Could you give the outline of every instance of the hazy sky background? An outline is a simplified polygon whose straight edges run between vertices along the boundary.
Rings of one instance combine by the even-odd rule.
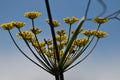
[[[115,20],[111,20],[108,22],[101,26],[101,30],[108,32],[109,35],[110,36],[101,40],[100,41],[98,45],[92,54],[83,62],[76,67],[65,73],[65,80],[120,80],[120,30],[120,21]],[[0,80],[52,80],[55,78],[49,74],[38,67],[32,63],[28,60],[22,55],[20,53],[14,45],[11,40],[7,32],[8,31],[0,30]],[[42,40],[41,38],[46,37],[50,37],[50,33],[48,32],[49,28],[45,21],[47,17],[44,1],[45,0],[9,0],[11,1],[5,0],[0,0],[0,24],[5,23],[11,21],[23,21],[27,23],[27,24],[24,29],[28,29],[31,24],[30,20],[24,17],[24,12],[29,11],[38,11],[42,12],[42,16],[40,18],[36,19],[36,26],[39,26],[44,31],[40,38]],[[86,6],[88,0],[50,0],[51,8],[52,8],[53,18],[54,18],[60,21],[62,25],[62,28],[67,26],[63,23],[62,18],[63,18],[67,16],[72,17],[70,16],[75,16],[81,18],[84,14]],[[120,0],[104,0],[108,8],[106,12],[103,16],[106,16],[120,9]],[[96,1],[98,0],[92,0],[92,2],[89,13],[88,17],[94,17],[99,14],[102,10],[102,9],[101,5]],[[21,41],[17,39],[22,47],[27,53],[29,51]],[[86,23],[85,28],[90,27],[95,28],[97,24],[92,24]],[[13,30],[14,33],[16,33],[16,30]]]

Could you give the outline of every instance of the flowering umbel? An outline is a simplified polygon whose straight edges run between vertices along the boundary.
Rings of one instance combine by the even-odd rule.
[[[90,45],[93,36],[94,36],[98,39],[107,36],[107,33],[99,30],[86,30],[82,28],[82,23],[84,22],[84,18],[80,21],[76,30],[72,30],[71,23],[72,25],[79,20],[78,18],[73,16],[71,19],[69,17],[63,18],[63,20],[66,24],[70,24],[69,31],[70,31],[68,35],[67,32],[68,31],[64,29],[58,30],[56,32],[56,36],[55,36],[57,44],[59,57],[60,61],[64,61],[62,62],[57,62],[56,52],[55,51],[55,47],[53,46],[53,42],[55,42],[51,39],[44,39],[43,41],[39,41],[37,35],[41,33],[42,31],[43,30],[39,29],[33,25],[32,26],[29,31],[23,30],[22,32],[21,29],[24,25],[25,27],[25,22],[14,21],[8,22],[10,23],[5,23],[1,25],[2,28],[9,31],[14,28],[16,27],[17,28],[19,32],[17,33],[17,37],[25,41],[25,42],[28,46],[32,52],[33,52],[29,44],[31,44],[35,49],[41,57],[43,60],[47,60],[47,62],[45,61],[44,63],[51,67],[51,69],[48,68],[45,65],[44,67],[50,72],[52,68],[53,69],[53,70],[60,67],[60,65],[63,69],[64,72],[80,55],[79,53],[81,53],[82,54],[88,45],[89,43]],[[28,18],[33,20],[32,24],[33,22],[34,24],[34,19],[40,16],[42,14],[39,12],[25,12],[25,16]],[[97,18],[93,20],[100,24],[107,22],[108,19],[104,18]],[[60,26],[60,22],[56,20],[53,20],[53,26],[55,27]],[[80,34],[85,36],[81,38],[76,36],[81,35]],[[38,60],[39,60],[39,57],[34,53],[33,53]],[[46,19],[47,23],[50,24],[49,19]],[[54,74],[53,72],[50,73]],[[70,38],[72,39],[67,39]],[[47,63],[48,61],[49,63]],[[50,59],[50,62],[49,61]]]
[[[33,28],[32,26],[30,29],[31,32],[35,33],[33,34],[38,34],[42,32],[42,30],[37,28],[38,27]]]
[[[60,26],[60,22],[56,20],[51,21],[53,22],[53,26],[56,27]],[[46,21],[50,26],[50,22],[49,19],[46,19]]]
[[[21,22],[17,21],[16,22],[14,21],[10,21],[12,22],[5,23],[1,25],[2,28],[6,30],[10,30],[16,27],[16,28],[20,28],[24,26],[25,26],[25,22]]]
[[[31,12],[25,12],[24,15],[26,17],[29,19],[31,19],[32,27],[28,30],[22,30],[22,28],[27,24],[24,22],[17,21],[13,21],[6,23],[2,24],[1,27],[6,30],[7,30],[12,40],[21,53],[27,58],[35,64],[49,73],[55,76],[56,80],[64,80],[63,77],[63,73],[74,67],[81,62],[89,55],[91,54],[91,53],[94,49],[100,39],[105,37],[109,35],[105,32],[100,30],[100,24],[102,24],[108,21],[108,18],[102,18],[100,17],[93,19],[94,22],[99,24],[96,29],[92,30],[88,29],[83,29],[83,24],[86,20],[86,16],[80,19],[74,16],[70,18],[68,17],[63,18],[63,21],[66,25],[67,23],[69,27],[63,27],[63,29],[60,29],[62,28],[57,26],[61,26],[61,23],[57,20],[52,20],[51,16],[50,18],[50,13],[48,13],[49,17],[46,21],[49,25],[51,29],[52,38],[45,38],[45,36],[42,40],[43,35],[41,38],[41,33],[44,32],[43,30],[38,27],[35,26],[35,19],[42,15],[42,13],[41,12],[33,11]],[[38,62],[38,63],[30,57],[23,51],[15,40],[15,39],[12,34],[11,31],[14,27],[15,28],[18,30],[17,37],[25,42],[26,45]],[[81,59],[80,60],[82,54],[86,52],[89,46],[90,46],[90,51]],[[75,25],[74,23],[77,23],[78,22],[77,26],[75,27],[71,27]],[[92,43],[93,46],[89,45]],[[47,36],[48,32],[47,34],[44,34]]]
[[[7,23],[1,24],[1,27],[6,30],[10,30],[14,28],[14,27],[12,23],[13,22],[9,22]]]
[[[70,19],[69,17],[63,18],[64,22],[68,24],[73,24],[79,20],[80,19],[74,16]]]
[[[101,24],[107,22],[108,22],[108,18],[104,18],[98,17],[99,18],[94,18],[93,21],[99,24]]]
[[[22,38],[26,40],[30,40],[31,41],[33,37],[34,36],[32,32],[27,31],[23,31],[19,33],[18,32],[17,36],[22,39]]]
[[[26,12],[25,11],[24,16],[30,19],[34,19],[42,15],[41,14],[40,12],[33,11],[31,12]]]

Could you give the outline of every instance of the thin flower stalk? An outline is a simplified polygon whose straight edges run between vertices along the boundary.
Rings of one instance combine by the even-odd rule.
[[[83,61],[90,55],[97,45],[97,44],[99,40],[99,38],[98,38],[92,49],[88,52],[86,56],[84,56],[81,60],[77,62],[73,65],[70,67],[69,66],[69,65],[65,67],[65,72],[73,68]],[[68,69],[68,67],[69,67],[69,68]]]
[[[89,7],[90,9],[91,0],[89,0],[87,6],[85,13],[85,19],[87,19],[88,13]]]
[[[37,63],[32,59],[26,55],[18,45],[12,35],[9,29],[8,32],[13,42],[18,49],[25,57],[38,66],[49,73],[53,74],[52,73],[52,72],[47,69],[43,67]]]
[[[50,70],[52,69],[48,67],[50,66],[45,65],[47,64],[41,60],[32,49],[29,44],[27,40],[26,40],[22,34],[20,35],[22,36],[25,43],[28,47],[37,60],[45,67],[49,70]],[[18,28],[19,33],[22,33],[20,29]]]
[[[53,69],[52,65],[51,67],[51,62],[50,64],[46,57],[42,51],[40,46],[39,43],[37,36],[34,31],[35,31],[34,19],[32,19],[33,32],[34,35],[37,42],[37,44],[39,48],[42,55],[41,55],[38,53],[40,56],[51,69]]]

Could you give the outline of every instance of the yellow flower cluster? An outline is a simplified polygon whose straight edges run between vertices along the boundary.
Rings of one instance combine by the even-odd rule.
[[[92,32],[90,32],[98,38],[102,38],[108,36],[108,34],[107,33],[102,31],[92,30]]]
[[[108,35],[106,32],[95,30],[89,31],[91,30],[84,30],[86,31],[82,32],[83,34],[89,37],[94,35],[95,36],[98,38],[102,38]]]
[[[21,28],[21,27],[25,26],[25,22],[21,22],[17,21],[15,22],[11,22],[13,26],[17,28]]]
[[[32,45],[38,49],[44,47],[45,46],[45,42],[44,41],[40,42],[38,42],[34,39],[30,42],[32,42]]]
[[[38,27],[34,28],[33,27],[29,29],[31,30],[30,31],[34,33],[34,34],[38,34],[42,32],[42,30],[37,28]]]
[[[99,24],[101,24],[107,22],[108,22],[108,18],[104,18],[98,17],[99,18],[94,18],[93,21]]]
[[[34,19],[42,15],[42,13],[40,12],[33,11],[31,12],[26,12],[25,11],[24,16],[30,19]]]
[[[93,35],[90,30],[86,30],[83,32],[81,33],[89,37]]]
[[[87,44],[89,40],[86,38],[80,38],[82,39],[77,39],[74,41],[74,45],[81,47],[83,47]]]
[[[66,31],[64,30],[60,30],[55,32],[59,35],[56,36],[56,40],[61,41],[59,42],[66,40],[67,38]]]
[[[66,40],[67,36],[65,35],[59,36],[61,35],[57,35],[56,38],[56,40],[61,41]]]
[[[64,22],[68,24],[72,24],[78,21],[79,19],[76,17],[74,16],[70,19],[69,17],[63,18]]]
[[[56,31],[57,35],[56,36],[56,40],[57,40],[59,44],[58,43],[58,47],[60,50],[63,49],[67,42],[67,39],[66,30],[63,29],[61,30]]]
[[[63,30],[57,30],[56,33],[61,36],[61,35],[65,35],[66,34],[66,30],[62,29]]]
[[[72,52],[74,54],[77,50],[78,47],[80,49],[82,47],[87,46],[85,45],[89,42],[88,38],[83,38],[85,37],[77,39],[74,40],[72,45],[70,49],[69,50],[70,55]]]
[[[53,20],[52,22],[54,27],[56,27],[60,26],[60,22],[56,20]],[[48,19],[46,19],[46,21],[50,26],[50,20]]]
[[[12,23],[13,22],[9,22],[7,23],[1,24],[1,27],[6,30],[10,30],[14,28],[14,27]]]
[[[32,32],[27,31],[23,31],[17,34],[17,36],[21,39],[30,40],[31,41],[32,40],[34,36]]]
[[[2,28],[6,30],[10,30],[14,28],[14,27],[19,28],[23,27],[24,25],[25,27],[25,22],[21,22],[17,21],[16,22],[14,21],[10,21],[12,22],[5,23],[1,25]]]
[[[46,41],[45,39],[46,44],[51,45],[52,45],[52,41],[53,40],[49,39]]]

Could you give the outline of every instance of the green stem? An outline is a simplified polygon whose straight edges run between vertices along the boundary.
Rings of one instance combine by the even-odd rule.
[[[59,77],[59,75],[55,75],[55,80],[60,80]]]
[[[107,8],[107,7],[104,1],[105,0],[97,0],[103,8],[102,12],[96,17],[99,17],[101,16],[106,12]]]
[[[91,0],[89,0],[87,6],[85,13],[85,20],[87,18],[88,12],[90,6]]]
[[[120,14],[120,10],[117,10],[117,11],[105,17],[108,18],[109,18],[114,15],[119,14]]]
[[[70,33],[72,25],[73,24],[70,24],[68,36],[68,41],[67,39],[68,43],[70,38]]]
[[[60,79],[60,80],[64,80],[64,75],[62,70],[60,70],[60,77],[59,75]]]

